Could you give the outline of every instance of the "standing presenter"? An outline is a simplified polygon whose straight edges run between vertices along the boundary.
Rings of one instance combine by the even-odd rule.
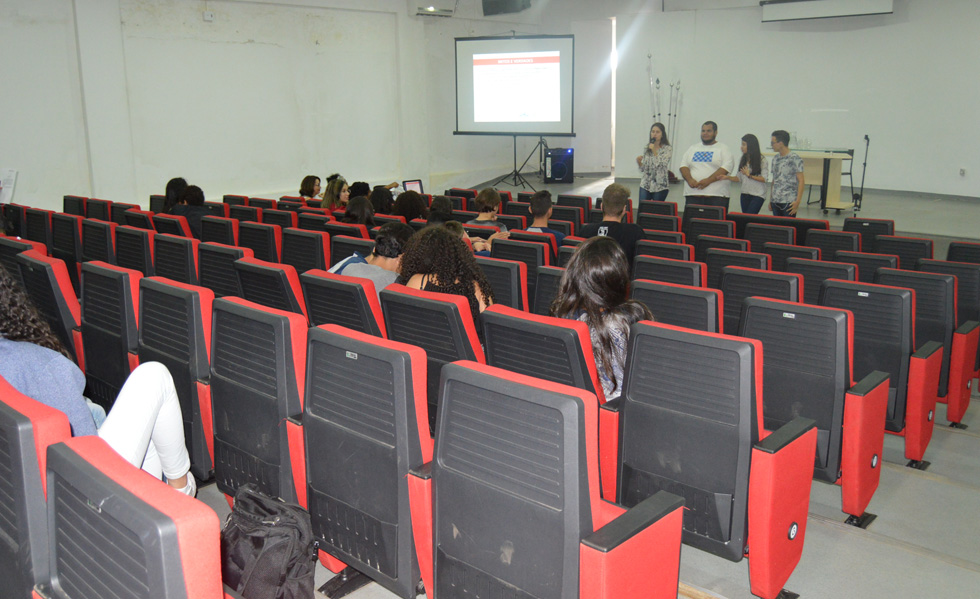
[[[665,201],[669,192],[668,185],[668,172],[672,154],[672,148],[669,143],[663,124],[658,122],[653,124],[650,130],[648,143],[642,155],[636,158],[641,174],[639,193],[639,200]]]

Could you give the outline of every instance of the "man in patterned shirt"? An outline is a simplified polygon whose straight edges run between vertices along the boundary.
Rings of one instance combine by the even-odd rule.
[[[770,208],[774,216],[795,216],[800,206],[804,187],[804,167],[803,162],[799,155],[791,152],[788,146],[790,138],[789,132],[782,130],[777,130],[772,133],[771,140],[771,146],[777,155],[773,158],[771,166],[772,180],[772,186],[770,196]]]

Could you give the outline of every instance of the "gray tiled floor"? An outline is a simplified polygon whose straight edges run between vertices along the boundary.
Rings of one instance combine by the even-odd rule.
[[[879,517],[866,531],[843,525],[839,487],[814,481],[804,554],[786,587],[808,598],[888,597],[897,599],[929,597],[960,598],[980,597],[980,492],[980,406],[974,405],[963,421],[970,426],[964,431],[945,428],[945,406],[938,407],[933,441],[925,457],[933,464],[925,473],[904,468],[903,439],[886,434],[885,459],[879,488],[868,509]],[[936,198],[920,194],[866,191],[861,217],[894,219],[899,232],[936,237],[936,257],[943,258],[949,238],[976,239],[980,222],[980,199]],[[735,564],[685,546],[682,551],[681,580],[710,594],[733,599],[750,599],[747,560]],[[574,184],[547,186],[554,193],[575,193],[598,196],[613,178],[578,178]],[[227,505],[212,485],[201,489],[199,497],[217,510],[222,519],[228,512]],[[832,227],[839,228],[850,213],[823,215],[815,204],[802,209],[801,216],[829,219]],[[353,599],[381,599],[395,596],[373,584],[349,596]],[[317,585],[324,583],[330,573],[318,566]],[[669,201],[680,200],[681,186],[673,187]],[[627,185],[636,193],[637,180],[624,180]],[[530,182],[540,189],[540,178]]]

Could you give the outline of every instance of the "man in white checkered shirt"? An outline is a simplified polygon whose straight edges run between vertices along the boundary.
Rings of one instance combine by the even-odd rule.
[[[726,145],[716,141],[717,131],[717,123],[708,120],[701,127],[701,142],[690,147],[685,153],[679,170],[685,182],[684,193],[687,205],[707,205],[729,207],[730,185],[727,175],[734,170],[734,158]]]

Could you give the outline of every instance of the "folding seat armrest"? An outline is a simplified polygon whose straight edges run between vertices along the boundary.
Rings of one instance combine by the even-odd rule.
[[[641,502],[581,541],[580,548],[580,596],[584,599],[607,599],[628,597],[677,598],[683,508],[683,498],[661,491]]]
[[[433,545],[432,490],[432,479],[431,461],[409,470],[408,481],[410,508],[414,540],[422,581],[428,595],[432,596],[434,587],[433,556]]]
[[[620,397],[614,400],[608,401],[599,406],[599,445],[598,449],[600,472],[600,486],[602,497],[608,501],[615,502],[618,476],[619,427],[620,413],[624,399]]]
[[[905,432],[905,458],[912,460],[921,461],[933,435],[935,409],[937,398],[937,391],[941,373],[944,349],[942,344],[936,341],[931,341],[926,343],[910,356],[906,397]]]
[[[889,385],[889,375],[880,371],[872,371],[845,393],[841,456],[841,471],[842,511],[858,518],[863,514],[879,484]]]
[[[750,583],[752,593],[765,599],[777,597],[801,558],[805,534],[813,471],[813,457],[816,450],[817,431],[815,420],[798,417],[776,430],[753,447],[750,471],[748,529]]]
[[[980,323],[971,320],[961,324],[954,333],[950,352],[949,375],[949,381],[947,397],[947,418],[950,422],[959,423],[965,414],[970,402],[971,387],[980,333]]]
[[[302,426],[302,413],[288,416],[286,420],[288,449],[294,484],[299,505],[305,509],[307,508],[307,488],[305,443]]]

